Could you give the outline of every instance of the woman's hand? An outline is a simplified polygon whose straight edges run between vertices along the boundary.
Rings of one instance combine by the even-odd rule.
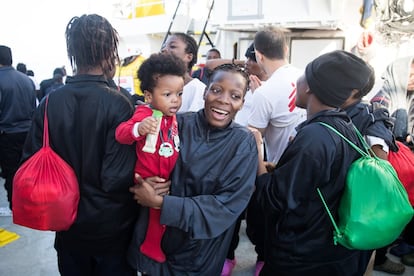
[[[135,173],[135,179],[137,184],[129,189],[134,195],[134,199],[140,204],[147,207],[158,208],[162,207],[163,200],[163,196],[169,193],[169,189],[171,182],[159,177],[150,177],[145,180],[139,175]]]
[[[276,169],[276,164],[272,162],[265,161],[264,163],[266,168],[267,172],[271,173],[272,172]]]
[[[248,128],[253,134],[255,138],[258,152],[258,167],[257,174],[258,176],[263,174],[267,172],[267,170],[265,162],[263,161],[264,157],[264,148],[262,135],[258,129],[252,127],[248,127]]]
[[[169,193],[171,182],[170,180],[167,180],[157,176],[152,176],[154,177],[149,177],[144,180],[153,187],[157,195],[164,196],[169,194]],[[141,183],[143,181],[141,177],[137,174],[135,174],[136,179],[136,183],[140,183],[138,181],[138,179],[141,179]]]
[[[144,180],[154,188],[156,194],[162,196],[169,195],[170,193],[171,180],[167,180],[158,176],[152,176],[147,178]],[[144,181],[140,175],[136,173],[135,176],[135,183],[142,184]]]

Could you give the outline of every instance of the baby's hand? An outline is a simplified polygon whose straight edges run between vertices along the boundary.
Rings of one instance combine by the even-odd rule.
[[[155,118],[151,117],[147,117],[141,121],[138,127],[138,131],[140,136],[144,136],[148,134],[155,134],[156,136],[157,126],[157,121]]]

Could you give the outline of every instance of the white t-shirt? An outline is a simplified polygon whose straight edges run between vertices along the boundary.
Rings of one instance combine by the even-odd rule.
[[[281,67],[273,73],[269,79],[261,86],[257,88],[253,96],[253,109],[247,124],[256,128],[261,128],[265,129],[264,136],[267,148],[267,159],[272,162],[277,163],[288,144],[290,137],[296,134],[295,127],[306,119],[306,111],[295,106],[296,90],[296,81],[303,72],[289,64]]]
[[[194,78],[184,86],[183,91],[181,108],[179,109],[178,113],[181,113],[191,111],[197,111],[204,107],[204,99],[203,97],[206,86],[203,82],[196,78]]]

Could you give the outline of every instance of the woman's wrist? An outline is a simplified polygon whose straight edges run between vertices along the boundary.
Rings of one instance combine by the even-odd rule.
[[[164,197],[159,195],[157,195],[156,198],[156,202],[154,207],[152,208],[160,209],[161,209],[161,208],[163,204]]]

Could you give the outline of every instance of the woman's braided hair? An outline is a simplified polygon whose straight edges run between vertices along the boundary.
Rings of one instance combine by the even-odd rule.
[[[192,59],[189,63],[187,67],[189,72],[191,72],[193,66],[197,63],[198,53],[198,45],[197,43],[193,37],[189,35],[184,33],[176,32],[177,33],[173,33],[172,36],[176,36],[186,44],[186,47],[185,52],[188,54],[192,54]]]
[[[119,61],[118,50],[118,45],[119,41],[118,34],[106,18],[96,14],[92,14],[90,15],[83,15],[80,17],[73,17],[69,22],[66,28],[66,33],[67,53],[72,67],[76,73],[80,71],[85,72],[97,67],[101,67],[105,75],[107,75],[114,70],[116,65]]]
[[[209,82],[207,87],[209,87],[211,82],[214,78],[214,77],[218,72],[223,71],[232,73],[239,74],[242,76],[245,81],[245,86],[244,91],[243,91],[245,95],[249,87],[249,76],[244,67],[239,65],[233,64],[223,64],[218,66],[212,71],[212,72],[209,78]]]

